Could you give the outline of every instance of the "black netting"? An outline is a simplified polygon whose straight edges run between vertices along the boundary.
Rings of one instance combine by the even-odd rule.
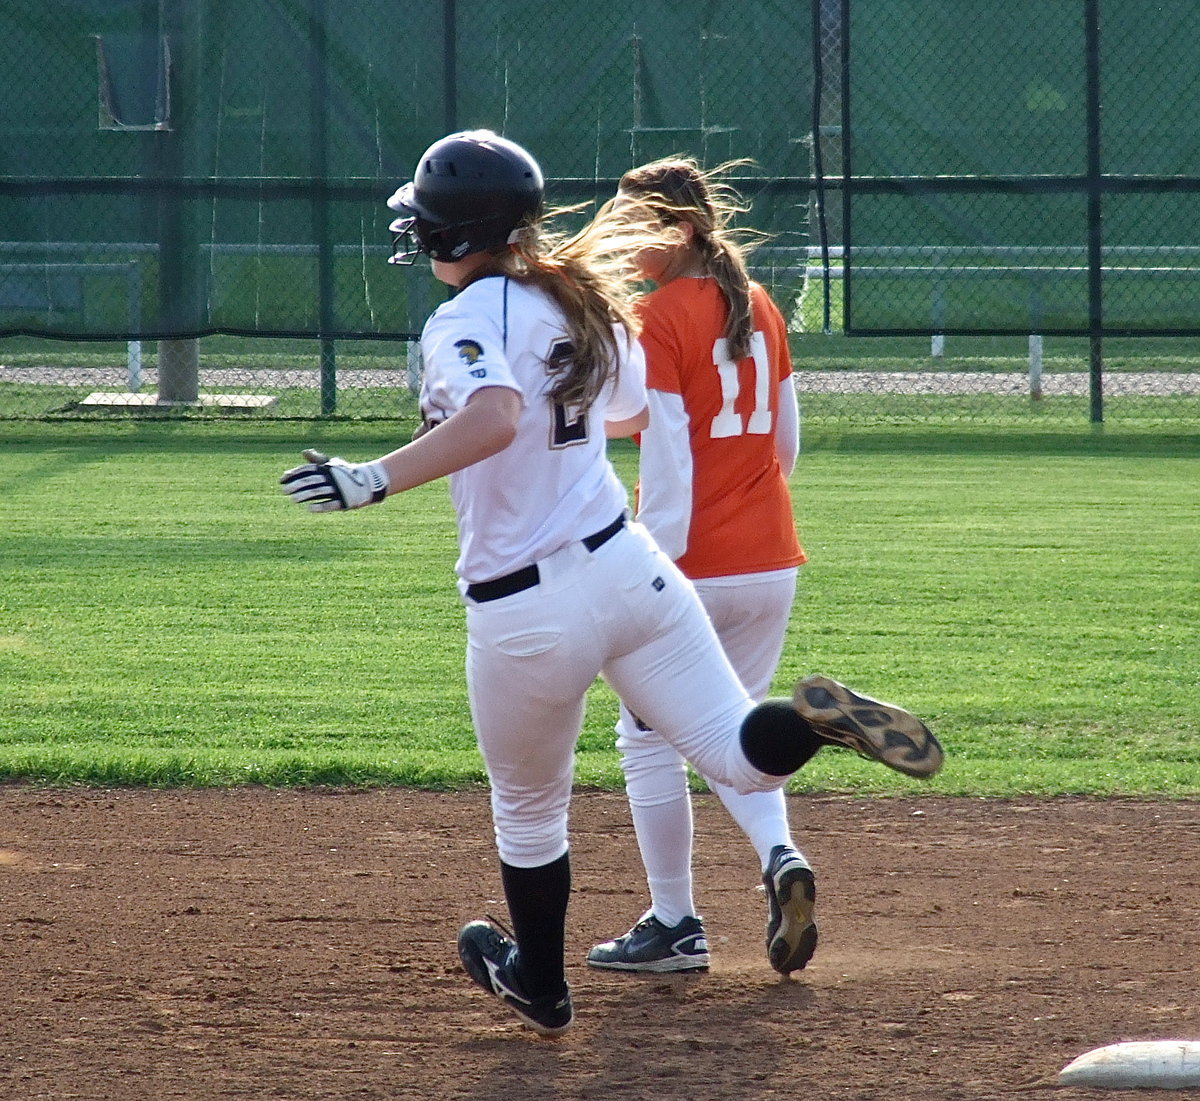
[[[0,415],[65,411],[98,386],[134,394],[159,382],[159,403],[188,402],[197,385],[161,386],[159,371],[181,339],[204,337],[203,388],[274,395],[289,414],[390,411],[421,370],[412,341],[444,293],[425,266],[389,267],[386,199],[430,143],[451,130],[489,126],[527,145],[544,165],[552,204],[604,200],[629,166],[668,153],[691,153],[708,165],[748,157],[738,184],[753,206],[745,221],[771,235],[752,263],[788,315],[806,415],[987,415],[1019,408],[1011,397],[1063,397],[1031,408],[1097,416],[1101,394],[1172,394],[1170,408],[1195,416],[1197,367],[1184,350],[1148,339],[1200,336],[1200,6],[1193,0],[1011,0],[807,0],[610,1],[480,0],[12,0],[0,6],[0,35],[8,48],[0,89]],[[94,343],[96,355],[73,352],[79,370],[44,354],[45,337]],[[1100,340],[1139,337],[1112,357],[1128,378],[1102,377]]]
[[[811,100],[811,15],[789,3],[762,4],[745,13],[730,3],[589,8],[544,2],[397,5],[333,0],[138,0],[122,3],[29,0],[0,10],[0,31],[19,61],[0,72],[0,97],[22,107],[4,115],[0,221],[0,332],[107,338],[193,336],[210,332],[404,338],[414,336],[434,298],[424,269],[389,270],[386,198],[426,147],[449,129],[491,126],[535,150],[560,201],[609,197],[614,180],[634,162],[673,152],[694,152],[710,164],[740,156],[757,160],[756,177],[808,176],[807,118],[793,107]],[[806,196],[760,205],[761,222],[804,244],[808,237]]]
[[[1200,333],[1200,156],[1193,136],[1200,99],[1200,6],[1185,0],[1149,6],[1111,0],[1069,5],[1020,0],[1000,5],[948,5],[938,0],[854,0],[848,5],[844,60],[848,71],[844,157],[852,167],[845,191],[846,243],[849,247],[846,321],[849,332],[1018,333]]]

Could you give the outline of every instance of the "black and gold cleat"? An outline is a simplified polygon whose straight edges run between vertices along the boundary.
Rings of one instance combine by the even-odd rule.
[[[784,975],[805,968],[817,948],[818,932],[813,916],[815,905],[815,883],[813,874],[806,862],[795,849],[778,846],[773,851],[763,879],[768,905],[768,917],[766,939],[768,958],[773,969]]]
[[[825,676],[812,675],[797,682],[793,695],[793,704],[797,712],[828,742],[845,746],[868,758],[876,760],[904,774],[919,778],[931,778],[942,766],[944,755],[939,742],[925,724],[903,708],[862,695]]]

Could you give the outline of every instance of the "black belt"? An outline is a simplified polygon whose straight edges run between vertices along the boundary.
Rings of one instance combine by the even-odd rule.
[[[466,595],[475,602],[480,603],[499,599],[521,592],[538,584],[540,579],[538,567],[534,564],[489,581],[469,584],[466,590]],[[582,542],[589,552],[594,552],[616,534],[625,526],[626,518],[623,512],[617,519],[602,529],[584,538]]]

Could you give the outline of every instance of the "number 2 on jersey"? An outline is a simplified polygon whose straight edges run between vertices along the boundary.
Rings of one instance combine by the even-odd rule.
[[[743,415],[735,411],[735,405],[740,394],[740,382],[738,364],[729,357],[727,338],[721,337],[715,341],[713,349],[714,364],[717,369],[721,392],[722,408],[711,424],[710,437],[715,439],[739,436],[745,434],[770,434],[773,418],[770,409],[770,395],[772,382],[770,364],[765,338],[761,331],[752,333],[750,345],[754,371],[754,405],[747,422],[743,425]]]
[[[588,422],[586,413],[577,406],[551,401],[552,416],[550,448],[556,450],[588,441]],[[553,345],[546,361],[551,374],[565,369],[569,364],[574,353],[573,344],[567,340],[560,340]]]

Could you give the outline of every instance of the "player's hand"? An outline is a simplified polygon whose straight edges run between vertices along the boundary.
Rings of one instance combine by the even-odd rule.
[[[349,463],[338,457],[331,458],[316,450],[309,449],[302,452],[308,463],[286,471],[280,479],[284,492],[290,495],[295,503],[307,506],[311,512],[320,512],[354,509],[383,501],[390,483],[387,474],[379,462]]]

